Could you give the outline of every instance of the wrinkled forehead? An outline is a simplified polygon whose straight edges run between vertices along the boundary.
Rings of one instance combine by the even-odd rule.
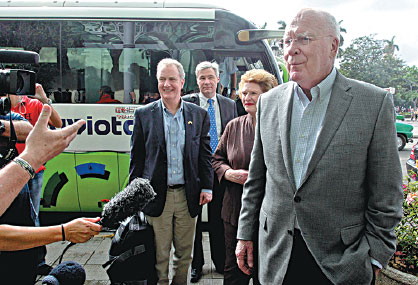
[[[173,64],[166,64],[162,65],[158,71],[157,70],[159,76],[163,75],[167,77],[180,77],[179,71],[178,71],[177,67]]]

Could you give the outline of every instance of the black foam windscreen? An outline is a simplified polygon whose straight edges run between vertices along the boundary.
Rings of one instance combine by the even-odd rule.
[[[141,178],[135,178],[125,189],[115,195],[103,208],[102,217],[99,223],[106,227],[113,228],[117,228],[120,222],[142,210],[147,204],[155,198],[156,194],[153,189],[149,181],[149,180]]]

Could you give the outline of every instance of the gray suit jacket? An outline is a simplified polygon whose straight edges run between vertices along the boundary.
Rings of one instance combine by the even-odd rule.
[[[237,239],[250,240],[259,221],[259,278],[262,284],[281,284],[285,275],[291,253],[293,239],[291,234],[294,229],[296,215],[304,239],[310,251],[326,276],[335,284],[370,284],[372,277],[371,256],[385,266],[394,252],[396,243],[394,229],[402,217],[402,176],[397,148],[392,97],[383,90],[369,84],[348,79],[337,73],[330,100],[316,146],[299,190],[295,186],[290,145],[290,128],[294,81],[274,88],[259,98],[255,140],[252,153],[248,179],[245,183]]]

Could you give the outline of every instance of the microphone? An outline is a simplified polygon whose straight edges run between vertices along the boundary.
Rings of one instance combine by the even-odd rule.
[[[38,63],[40,58],[38,53],[30,51],[10,50],[8,50],[0,49],[0,63],[19,63],[36,64]]]
[[[96,222],[104,227],[115,229],[119,228],[119,224],[127,218],[134,215],[143,209],[150,201],[154,199],[156,195],[148,179],[136,178],[121,191],[114,196],[109,202],[104,205],[101,215],[101,220]],[[76,243],[70,242],[64,249],[60,257],[59,261],[60,263],[66,251]]]
[[[117,228],[120,222],[142,210],[148,203],[154,199],[156,195],[149,181],[149,180],[141,178],[135,178],[127,187],[115,195],[109,202],[104,205],[99,224],[105,227],[112,228]]]
[[[86,279],[86,273],[83,267],[78,263],[74,261],[66,261],[58,265],[42,280],[42,284],[53,285],[83,285]]]

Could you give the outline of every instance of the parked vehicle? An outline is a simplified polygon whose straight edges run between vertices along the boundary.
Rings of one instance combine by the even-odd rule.
[[[396,119],[399,120],[404,121],[405,119],[404,115],[397,113],[396,114]]]
[[[396,123],[397,137],[397,142],[398,150],[401,151],[405,146],[407,142],[413,142],[413,138],[412,140],[413,134],[413,126],[409,124],[403,123],[397,121]]]
[[[60,115],[65,127],[80,119],[86,120],[86,125],[80,129],[77,137],[64,152],[47,163],[44,175],[41,212],[100,212],[102,204],[127,185],[129,164],[130,136],[132,132],[134,111],[144,99],[158,92],[156,74],[157,63],[164,58],[174,58],[181,62],[185,70],[184,94],[194,92],[198,88],[195,73],[196,65],[203,61],[216,61],[220,64],[232,57],[236,67],[236,81],[239,82],[242,74],[251,69],[263,69],[275,75],[281,83],[280,70],[270,47],[263,37],[255,38],[258,30],[255,25],[232,12],[212,4],[151,0],[135,1],[50,0],[36,1],[20,1],[0,0],[0,47],[4,48],[28,50],[40,53],[40,62],[36,65],[17,65],[12,67],[34,70],[37,74],[37,81],[41,83],[54,103],[54,107]],[[103,85],[109,86],[122,104],[96,104],[100,97],[99,90]],[[240,31],[247,36],[245,42],[236,37]],[[136,102],[130,97],[134,91]]]
[[[418,173],[418,164],[417,166],[418,158],[418,143],[412,147],[409,159],[406,162],[406,166],[407,174],[411,179],[416,180],[416,176]]]

